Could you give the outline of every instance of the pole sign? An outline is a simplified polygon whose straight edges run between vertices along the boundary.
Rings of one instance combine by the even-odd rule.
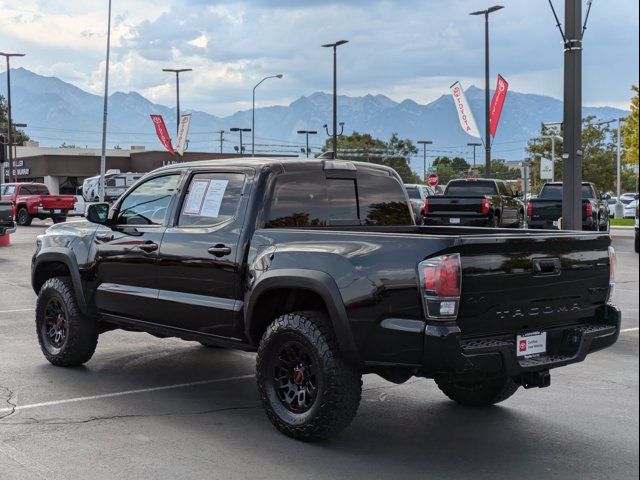
[[[549,159],[541,158],[540,179],[543,180],[554,180],[554,167],[553,162]]]
[[[437,167],[434,167],[432,166],[428,168],[428,173],[431,174],[437,174]]]
[[[171,155],[175,156],[175,152],[172,145],[165,123],[161,115],[151,115],[151,118],[155,127],[157,136],[164,147],[168,150]]]
[[[435,188],[439,183],[439,178],[437,174],[433,174],[433,173],[428,175],[428,185],[431,187]]]
[[[181,116],[180,122],[177,139],[176,150],[179,155],[183,156],[186,146],[189,127],[190,126],[191,114],[187,114]]]
[[[480,138],[481,136],[471,109],[470,108],[463,90],[461,83],[457,80],[450,88],[456,108],[460,124],[465,133],[469,134],[470,136]]]
[[[490,107],[490,133],[492,137],[495,137],[506,97],[508,89],[508,82],[500,75],[498,75],[496,90],[494,92]]]

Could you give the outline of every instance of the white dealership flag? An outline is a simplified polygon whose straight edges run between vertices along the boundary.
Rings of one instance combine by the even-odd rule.
[[[186,145],[189,127],[190,126],[191,114],[183,115],[181,117],[177,140],[176,150],[181,157],[186,149]]]
[[[554,180],[554,166],[552,160],[541,157],[540,180]]]
[[[472,112],[470,108],[463,90],[461,83],[457,81],[450,87],[458,115],[460,123],[464,131],[471,136],[480,138],[481,135]]]

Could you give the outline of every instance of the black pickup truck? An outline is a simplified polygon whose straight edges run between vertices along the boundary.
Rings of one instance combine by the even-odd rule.
[[[558,229],[559,221],[562,215],[563,186],[561,182],[551,182],[543,185],[537,198],[529,200],[527,207],[527,224],[529,229]],[[598,191],[593,183],[583,182],[582,187],[582,230],[593,231],[610,231],[610,219],[608,202]]]
[[[16,228],[13,217],[13,204],[9,202],[0,201],[0,236],[4,236],[6,234],[10,234],[14,232]]]
[[[271,422],[286,435],[304,440],[331,436],[350,424],[361,400],[361,374],[374,373],[399,384],[414,376],[433,378],[446,395],[463,405],[480,406],[501,402],[523,387],[544,387],[550,384],[550,369],[585,360],[587,354],[612,345],[619,336],[621,312],[609,303],[613,286],[613,252],[609,235],[579,232],[530,232],[523,230],[415,226],[406,192],[396,171],[378,165],[328,160],[241,159],[177,164],[159,169],[145,176],[111,207],[102,203],[88,207],[87,220],[51,226],[38,240],[32,262],[32,287],[37,294],[36,321],[38,339],[44,355],[53,365],[70,366],[86,363],[94,354],[100,333],[116,328],[147,332],[160,337],[177,337],[211,346],[257,351],[256,375],[260,397]]]
[[[502,180],[469,178],[452,180],[448,183],[443,196],[429,197],[425,202],[422,214],[423,225],[453,225],[503,227],[521,228],[524,223],[524,204]]]

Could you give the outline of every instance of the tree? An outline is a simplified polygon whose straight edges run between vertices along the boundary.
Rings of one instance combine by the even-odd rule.
[[[632,86],[632,91],[636,93],[631,100],[631,114],[627,117],[627,121],[622,125],[622,139],[625,150],[624,163],[630,166],[638,165],[639,157],[639,115],[638,111],[639,105],[639,89],[637,85]]]
[[[446,185],[452,179],[469,176],[471,167],[464,158],[458,157],[451,158],[444,156],[438,157],[434,160],[433,165],[437,170],[440,185]]]
[[[6,137],[8,123],[7,106],[4,96],[0,95],[0,133]],[[12,134],[12,143],[19,145],[22,145],[24,142],[29,140],[29,137],[23,130],[17,129],[14,127],[11,132]]]
[[[338,137],[338,150],[340,158],[348,160],[368,162],[390,167],[397,171],[404,183],[420,183],[420,179],[411,169],[409,163],[410,156],[417,153],[417,149],[410,139],[400,139],[398,135],[394,133],[387,143],[368,134],[354,132],[350,135]],[[332,139],[327,139],[323,151],[332,151]]]

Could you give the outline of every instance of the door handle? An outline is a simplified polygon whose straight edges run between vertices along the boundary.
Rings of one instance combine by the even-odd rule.
[[[533,272],[534,276],[553,276],[561,274],[561,263],[559,259],[555,258],[551,259],[533,259]]]
[[[158,250],[158,244],[156,243],[150,242],[148,243],[142,244],[138,246],[139,249],[145,252],[149,253]]]
[[[231,248],[225,245],[221,244],[218,244],[208,249],[208,253],[217,257],[222,257],[230,254],[231,252]]]
[[[103,242],[109,242],[113,240],[114,239],[114,235],[112,234],[98,234],[100,235],[96,235],[96,239]]]

